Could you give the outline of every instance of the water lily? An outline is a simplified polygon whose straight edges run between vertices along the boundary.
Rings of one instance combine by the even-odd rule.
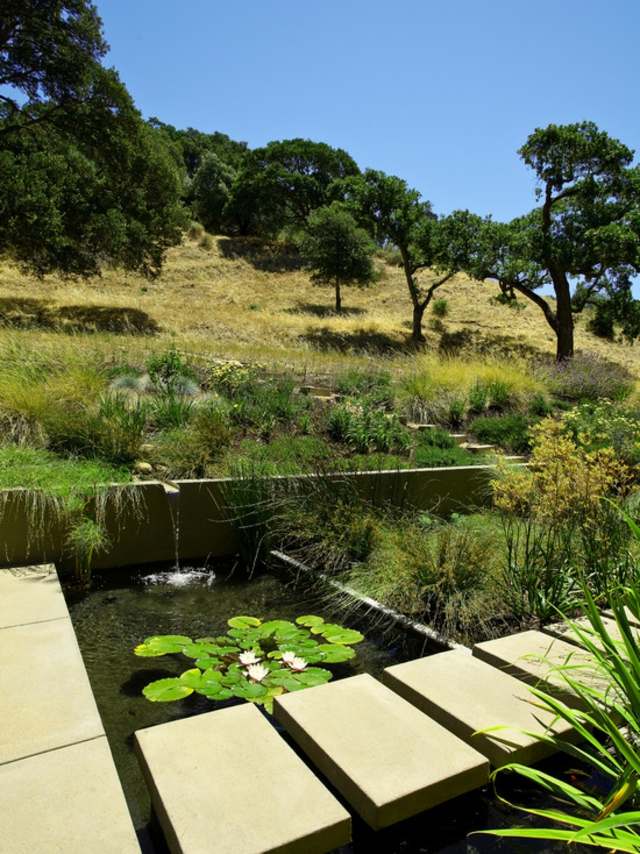
[[[245,651],[240,653],[238,657],[239,661],[242,665],[247,666],[254,665],[259,663],[261,659],[254,651]]]
[[[269,673],[269,669],[263,665],[259,664],[250,664],[245,671],[246,676],[254,682],[261,682]]]
[[[290,669],[295,672],[300,672],[304,670],[307,666],[306,660],[300,657],[296,656],[289,664]]]
[[[291,651],[285,651],[282,655],[282,660],[286,665],[290,665],[296,657],[295,653]]]

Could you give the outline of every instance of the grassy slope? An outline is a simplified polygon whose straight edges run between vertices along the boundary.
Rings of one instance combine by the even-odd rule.
[[[209,251],[190,241],[170,252],[161,278],[153,283],[118,271],[106,271],[101,279],[77,282],[48,277],[41,281],[23,275],[8,263],[0,264],[0,319],[29,326],[18,334],[22,340],[46,348],[57,348],[62,342],[58,333],[41,328],[52,320],[65,326],[79,311],[100,330],[110,321],[111,309],[133,308],[148,315],[161,329],[153,336],[126,336],[106,332],[64,339],[73,347],[86,342],[108,354],[125,349],[133,360],[171,343],[186,350],[289,366],[319,374],[346,363],[379,362],[382,355],[392,366],[407,369],[413,360],[408,342],[410,306],[401,270],[379,262],[381,281],[371,289],[346,289],[344,317],[336,317],[331,311],[331,290],[311,285],[308,274],[296,268],[292,259],[272,255],[249,242],[218,238]],[[450,312],[443,325],[448,333],[466,329],[476,342],[483,341],[489,352],[529,346],[551,353],[555,342],[539,310],[528,302],[520,312],[491,302],[498,290],[493,283],[476,283],[460,275],[438,293],[448,300]],[[582,319],[577,328],[577,348],[594,351],[625,364],[640,375],[640,349],[603,341],[589,334]],[[429,348],[437,349],[442,335],[425,324]],[[43,322],[40,299],[49,305]],[[0,341],[12,333],[0,329]]]

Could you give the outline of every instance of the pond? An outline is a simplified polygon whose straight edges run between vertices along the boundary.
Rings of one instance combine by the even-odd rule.
[[[94,575],[92,590],[82,598],[69,600],[69,608],[85,663],[131,814],[144,852],[159,854],[165,850],[150,825],[150,800],[133,748],[134,731],[239,702],[214,703],[196,694],[175,703],[149,703],[140,692],[152,680],[178,675],[190,666],[185,657],[139,658],[133,654],[134,647],[150,634],[185,634],[194,637],[224,633],[228,617],[239,614],[250,614],[265,618],[293,619],[303,613],[316,613],[328,620],[359,628],[366,636],[354,661],[330,666],[336,678],[367,672],[378,678],[386,667],[436,650],[425,649],[422,639],[369,627],[361,619],[345,617],[325,596],[301,590],[274,575],[260,574],[249,581],[239,568],[223,563],[207,568],[113,570]],[[386,854],[424,852],[450,854],[477,852],[549,852],[562,849],[540,843],[521,843],[477,837],[468,842],[465,835],[478,828],[503,826],[522,821],[522,815],[498,806],[489,787],[445,805],[394,828],[375,835],[359,822],[354,820],[354,844],[340,854],[367,854],[374,848]],[[508,793],[517,800],[524,793]]]

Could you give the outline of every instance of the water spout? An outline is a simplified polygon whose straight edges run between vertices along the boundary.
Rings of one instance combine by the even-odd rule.
[[[180,489],[178,485],[170,481],[161,481],[167,500],[171,521],[174,539],[174,555],[175,561],[174,568],[177,572],[180,568]]]

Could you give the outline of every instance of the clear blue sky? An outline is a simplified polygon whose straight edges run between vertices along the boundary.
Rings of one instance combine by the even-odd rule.
[[[515,153],[530,131],[541,125],[591,119],[633,148],[640,148],[640,111],[637,104],[640,79],[640,0],[322,0],[247,0],[243,3],[208,0],[96,0],[112,50],[106,62],[116,66],[145,117],[154,115],[176,126],[222,131],[255,147],[276,138],[308,137],[348,149],[362,167],[373,167],[402,176],[442,213],[461,207],[507,219],[533,206],[532,178]]]

